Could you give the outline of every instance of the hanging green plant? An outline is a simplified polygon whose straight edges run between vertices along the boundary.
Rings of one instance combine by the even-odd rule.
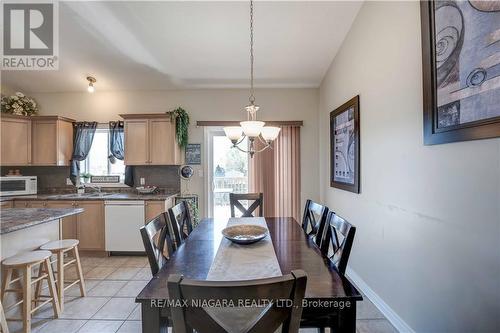
[[[188,143],[188,130],[190,121],[188,113],[180,107],[172,111],[173,116],[176,121],[176,138],[178,143],[181,148],[185,148]]]

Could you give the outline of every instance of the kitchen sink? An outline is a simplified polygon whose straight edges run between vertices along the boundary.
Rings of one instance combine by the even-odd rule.
[[[88,196],[86,197],[90,197],[95,198],[93,197],[99,198],[103,198],[110,197],[116,195],[116,193],[88,193],[90,194],[83,194]]]
[[[65,194],[49,196],[48,199],[76,199],[95,198],[105,198],[110,197],[116,194],[117,193],[107,193],[105,192],[101,193],[96,192],[92,193],[81,193],[83,194],[75,193]]]

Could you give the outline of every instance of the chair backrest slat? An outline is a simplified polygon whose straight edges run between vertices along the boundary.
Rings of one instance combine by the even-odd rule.
[[[302,301],[304,297],[307,279],[305,271],[297,270],[285,276],[265,279],[244,281],[201,281],[184,279],[179,275],[171,275],[168,280],[169,300],[179,306],[171,307],[171,313],[174,332],[187,332],[193,329],[199,333],[227,333],[226,327],[232,327],[231,324],[242,324],[236,320],[239,304],[249,304],[246,302],[260,302],[264,300],[282,300],[281,304],[274,303],[262,308],[263,312],[252,321],[243,323],[248,328],[247,332],[258,333],[273,332],[283,324],[283,332],[298,332],[302,313]],[[218,304],[226,304],[222,307],[225,311],[216,321],[207,311],[206,304]],[[290,300],[291,304],[284,306],[284,300]]]
[[[184,241],[193,230],[191,216],[187,200],[181,202],[169,209],[168,210],[168,215],[171,227],[172,227],[172,233],[174,236],[175,248],[177,249]]]
[[[332,212],[330,212],[327,217],[326,228],[323,239],[321,243],[321,252],[330,259],[331,263],[335,266],[340,273],[345,274],[349,258],[355,235],[356,227],[351,224],[341,217]]]
[[[166,262],[173,252],[173,247],[171,233],[168,224],[166,213],[162,213],[150,221],[144,226],[140,228],[140,232],[153,276],[156,275]]]
[[[324,236],[324,232],[327,215],[329,210],[328,207],[316,203],[311,200],[307,200],[305,205],[303,218],[302,223],[302,227],[304,231],[313,239],[318,247],[321,245],[321,241]]]
[[[229,197],[230,199],[231,217],[235,217],[235,207],[242,213],[242,217],[254,217],[254,212],[258,207],[258,216],[263,216],[263,193],[250,193],[242,194],[230,193]],[[240,201],[253,201],[253,203],[246,209]]]

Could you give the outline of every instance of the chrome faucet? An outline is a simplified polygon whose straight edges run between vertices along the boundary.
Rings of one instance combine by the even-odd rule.
[[[88,188],[92,189],[98,193],[100,194],[101,192],[101,187],[94,186],[83,184],[83,185],[85,189]]]

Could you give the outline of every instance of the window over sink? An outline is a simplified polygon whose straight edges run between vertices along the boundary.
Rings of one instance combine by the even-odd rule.
[[[124,181],[125,168],[124,161],[113,158],[113,163],[110,158],[109,139],[109,128],[97,128],[94,137],[91,148],[87,157],[85,160],[80,162],[80,175],[88,174],[95,176],[106,176],[110,175],[115,176],[120,176],[120,184],[123,185]],[[90,182],[90,180],[83,179],[82,182]],[[98,185],[105,185],[103,184],[95,184]]]

